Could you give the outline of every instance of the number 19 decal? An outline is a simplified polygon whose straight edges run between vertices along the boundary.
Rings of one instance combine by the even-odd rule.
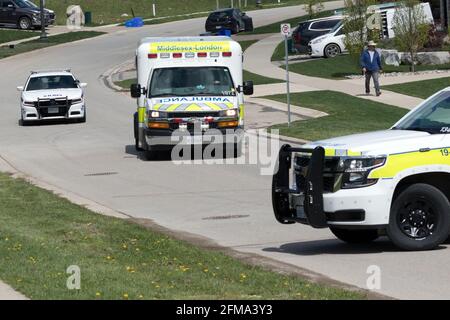
[[[450,151],[447,149],[442,149],[440,150],[441,154],[441,155],[446,157],[450,155]]]

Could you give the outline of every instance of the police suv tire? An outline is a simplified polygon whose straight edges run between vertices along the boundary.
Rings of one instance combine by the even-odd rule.
[[[391,208],[389,224],[387,228],[387,234],[391,241],[398,247],[402,249],[411,251],[428,250],[435,248],[446,241],[450,233],[450,203],[446,195],[437,188],[431,185],[421,183],[417,183],[410,186],[403,191],[395,200]],[[436,227],[430,235],[422,238],[414,238],[406,234],[399,225],[399,222],[406,210],[402,210],[405,206],[409,206],[409,210],[416,210],[415,204],[425,203],[426,208],[424,213],[428,218],[431,214],[435,218],[434,223]]]
[[[21,17],[18,22],[18,28],[23,30],[27,30],[31,28],[32,25],[31,22],[30,18],[29,18],[25,16],[23,17]]]
[[[377,229],[344,229],[342,228],[330,227],[330,231],[339,239],[343,241],[348,243],[355,244],[369,243],[375,240],[379,237]]]
[[[238,34],[240,29],[239,24],[237,23],[233,26],[232,33],[233,34]]]

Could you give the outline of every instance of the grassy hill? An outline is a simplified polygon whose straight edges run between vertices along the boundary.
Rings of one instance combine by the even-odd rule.
[[[201,12],[210,11],[216,9],[217,0],[123,0],[46,0],[46,7],[56,11],[58,24],[64,24],[66,20],[66,9],[69,5],[80,4],[84,12],[89,11],[93,13],[93,24],[97,25],[122,22],[129,18],[120,16],[125,13],[131,17],[133,9],[136,16],[147,18],[153,17],[152,12],[152,3],[156,3],[156,11],[157,17],[167,16],[197,12]],[[255,9],[256,0],[247,0],[248,6],[243,8],[245,0],[233,0],[234,6],[238,7],[240,2],[243,10]],[[281,5],[290,5],[304,3],[306,0],[282,0]],[[264,7],[268,7],[278,5],[278,0],[263,0]],[[232,0],[219,0],[220,7],[230,7]],[[32,0],[38,4],[40,0]]]

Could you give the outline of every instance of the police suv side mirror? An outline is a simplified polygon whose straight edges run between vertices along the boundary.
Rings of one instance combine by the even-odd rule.
[[[24,90],[24,86],[18,86],[17,88],[17,92],[18,91],[20,92]]]
[[[87,83],[79,83],[80,88],[86,88],[87,87]]]
[[[141,84],[132,84],[130,87],[130,91],[132,98],[138,98],[140,97],[142,93],[142,89],[140,85]]]
[[[254,92],[254,88],[253,81],[244,81],[243,90],[244,95],[252,95]]]

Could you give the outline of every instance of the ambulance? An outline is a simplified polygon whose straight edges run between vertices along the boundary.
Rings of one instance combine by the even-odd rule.
[[[178,144],[189,145],[203,145],[214,144],[231,145],[235,156],[240,154],[242,146],[242,134],[244,126],[244,95],[251,95],[253,91],[253,81],[243,82],[243,53],[239,44],[228,37],[214,36],[204,37],[157,37],[145,38],[140,41],[136,54],[137,83],[130,86],[131,96],[137,99],[137,111],[134,116],[134,132],[136,149],[145,152],[148,159],[154,159],[160,151],[168,150]]]
[[[337,238],[350,243],[363,243],[372,241],[385,234],[397,247],[407,250],[423,250],[432,249],[442,244],[450,235],[450,86],[430,97],[387,130],[358,134],[309,143],[298,148],[284,145],[279,153],[277,170],[273,176],[272,189],[272,202],[276,220],[283,224],[300,223],[309,225],[315,228],[329,228]]]

